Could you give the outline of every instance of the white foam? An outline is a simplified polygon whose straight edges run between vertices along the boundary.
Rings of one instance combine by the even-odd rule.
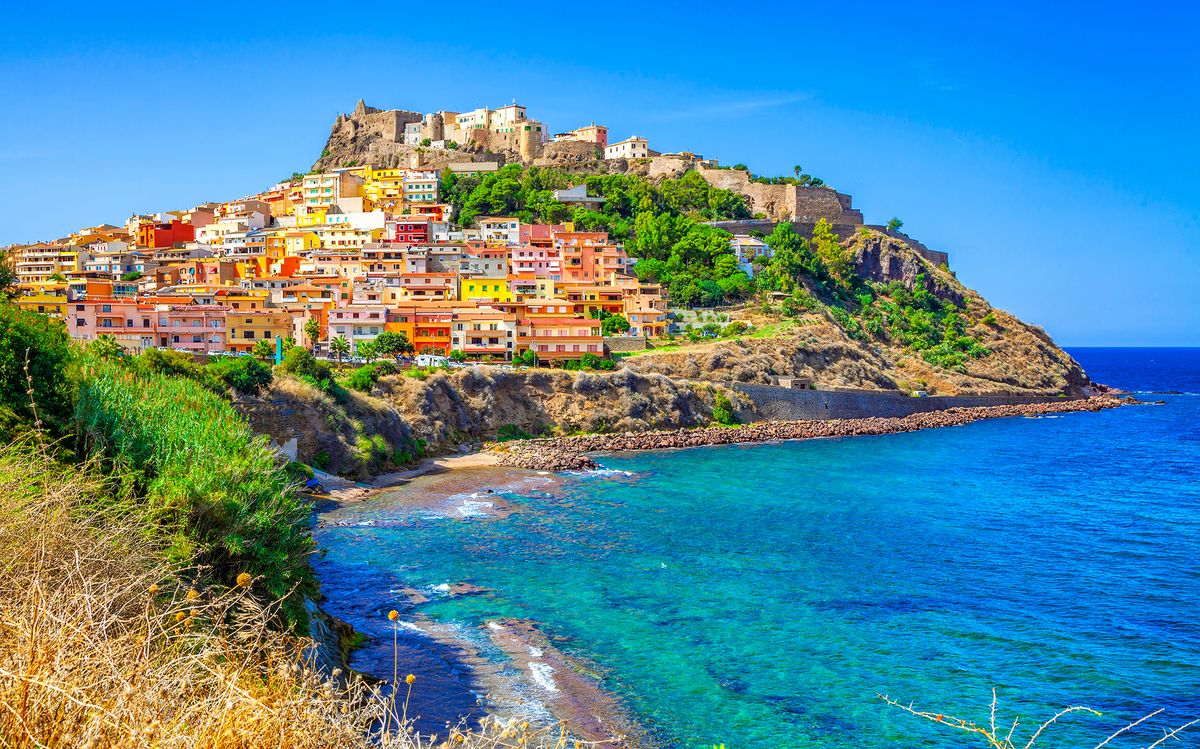
[[[432,586],[432,590],[437,592],[448,593],[450,590],[450,584],[446,583],[436,585]]]
[[[554,669],[545,663],[529,663],[529,669],[533,682],[538,686],[550,692],[558,692],[557,686],[553,678]]]
[[[531,645],[528,645],[528,650],[531,656],[535,658],[541,658],[544,654],[542,650]]]
[[[493,502],[473,499],[465,499],[454,509],[459,517],[484,517],[489,516],[494,513],[495,505]],[[475,498],[478,495],[470,495]]]

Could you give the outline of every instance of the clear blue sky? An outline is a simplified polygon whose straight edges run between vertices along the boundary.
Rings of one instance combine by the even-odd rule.
[[[413,14],[414,5],[264,3],[189,5],[29,4],[0,29],[0,77],[8,91],[0,103],[1,243],[58,237],[79,226],[248,194],[312,164],[336,115],[364,97],[371,106],[432,110],[496,106],[516,98],[556,130],[596,120],[618,138],[637,132],[661,150],[692,150],[766,174],[787,174],[796,163],[852,196],[870,223],[900,216],[909,234],[951,254],[951,267],[995,304],[1044,327],[1065,345],[1200,345],[1200,9],[1189,3],[1057,5],[871,3],[696,4],[431,4],[431,13]]]

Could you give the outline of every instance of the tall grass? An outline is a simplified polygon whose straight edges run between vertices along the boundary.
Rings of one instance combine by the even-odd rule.
[[[113,509],[107,480],[90,471],[55,462],[34,444],[0,445],[0,745],[6,749],[132,749],[159,747],[198,749],[271,749],[460,747],[470,749],[578,746],[558,727],[536,730],[515,721],[487,721],[482,730],[449,730],[439,738],[414,735],[403,703],[415,678],[396,677],[398,700],[387,689],[313,667],[311,641],[281,633],[273,626],[278,601],[260,595],[259,579],[240,574],[232,586],[194,587],[188,569],[168,561],[165,544],[140,531],[146,520],[136,503]]]
[[[85,457],[96,457],[122,484],[120,494],[136,496],[146,508],[144,533],[164,539],[167,556],[173,563],[190,565],[202,575],[230,585],[240,573],[249,572],[268,596],[287,600],[282,613],[292,626],[305,622],[303,597],[316,594],[316,584],[307,558],[315,549],[308,527],[310,510],[264,437],[256,436],[228,401],[192,380],[154,373],[135,373],[114,362],[89,361],[84,365],[75,412],[78,448]]]

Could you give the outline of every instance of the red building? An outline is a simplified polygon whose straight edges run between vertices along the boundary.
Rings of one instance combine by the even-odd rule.
[[[428,243],[430,233],[430,218],[425,216],[406,215],[397,217],[395,225],[394,241],[400,243],[408,245]]]
[[[144,247],[153,248],[159,248],[170,247],[177,243],[190,242],[195,240],[195,229],[193,225],[175,219],[168,223],[150,223],[138,225],[137,244]]]

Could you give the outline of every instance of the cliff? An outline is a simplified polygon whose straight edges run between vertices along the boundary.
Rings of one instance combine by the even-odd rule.
[[[751,418],[753,407],[747,399],[722,387],[682,382],[658,374],[642,374],[626,370],[608,373],[569,372],[560,370],[505,371],[493,368],[477,367],[436,373],[423,380],[398,375],[381,378],[370,395],[350,391],[341,402],[298,380],[279,376],[260,397],[240,396],[235,403],[257,432],[266,435],[293,458],[339,474],[363,478],[408,464],[424,453],[443,453],[496,438],[503,430],[530,435],[641,431],[711,424],[715,393],[724,391],[744,417]]]
[[[1010,394],[1082,394],[1090,385],[1089,379],[1076,361],[1054,343],[1044,331],[990,305],[980,294],[964,286],[953,274],[934,265],[901,240],[877,232],[859,233],[843,243],[851,256],[856,274],[878,283],[898,282],[910,290],[919,283],[935,297],[957,307],[966,327],[964,331],[990,352],[978,358],[966,358],[961,372],[934,366],[890,334],[853,336],[827,309],[815,309],[790,321],[749,308],[736,317],[760,328],[778,327],[776,335],[688,345],[663,353],[652,352],[626,359],[627,366],[639,372],[720,382],[772,383],[782,376],[809,379],[816,387],[891,390],[922,390],[943,395]]]

